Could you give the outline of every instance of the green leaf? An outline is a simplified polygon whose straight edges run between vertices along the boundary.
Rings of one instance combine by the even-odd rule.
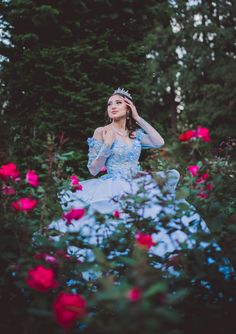
[[[157,293],[165,293],[167,290],[167,284],[164,282],[159,282],[153,285],[144,292],[143,296],[148,297],[149,297],[156,294]]]

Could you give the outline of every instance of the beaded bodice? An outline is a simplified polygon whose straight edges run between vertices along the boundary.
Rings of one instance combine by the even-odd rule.
[[[134,139],[131,139],[131,144],[126,143],[120,139],[116,139],[113,143],[111,147],[106,146],[103,141],[92,138],[88,138],[87,142],[89,146],[89,155],[88,168],[90,169],[92,163],[96,157],[101,156],[108,157],[104,159],[106,168],[108,173],[102,176],[103,179],[112,178],[129,178],[134,175],[141,170],[139,163],[139,159],[142,147],[141,140],[142,134],[144,133],[138,130]]]

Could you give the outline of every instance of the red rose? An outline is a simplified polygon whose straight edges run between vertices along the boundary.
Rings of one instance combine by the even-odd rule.
[[[34,187],[38,187],[39,185],[39,177],[36,173],[35,170],[29,170],[26,175],[26,180],[30,185]]]
[[[187,167],[188,170],[192,176],[196,177],[198,172],[200,168],[198,165],[191,165]]]
[[[14,181],[18,181],[19,179],[20,174],[18,170],[17,171],[17,166],[13,163],[7,163],[9,164],[2,165],[0,168],[0,178],[4,181],[6,181],[8,177],[14,180]]]
[[[85,299],[81,295],[62,292],[61,292],[56,299],[53,304],[53,308],[56,319],[59,324],[67,330],[71,328],[76,320],[85,316],[87,312],[87,307]]]
[[[26,278],[26,282],[28,286],[40,292],[46,292],[50,289],[59,287],[58,286],[58,284],[55,280],[54,273],[52,269],[45,268],[45,267],[41,265],[37,265],[36,267],[29,270]]]
[[[85,213],[85,209],[81,208],[83,209],[78,208],[80,209],[71,209],[68,213],[64,213],[63,216],[64,219],[66,219],[66,225],[72,224],[71,223],[71,221],[74,220],[78,220],[83,217]]]
[[[106,172],[107,170],[106,166],[104,165],[101,169],[100,171],[102,172]]]
[[[144,248],[149,249],[156,244],[154,243],[151,235],[142,233],[143,232],[137,232],[135,236],[136,242],[138,247],[140,248]]]
[[[191,140],[192,138],[196,138],[197,136],[197,131],[193,130],[188,130],[188,131],[181,134],[179,138],[181,142],[182,140],[183,142]]]
[[[77,190],[82,190],[83,188],[81,184],[80,185],[79,180],[77,176],[75,175],[71,175],[73,176],[70,176],[71,181],[70,185],[72,189]]]
[[[12,203],[11,206],[18,211],[22,211],[26,212],[31,210],[35,208],[37,204],[38,201],[36,199],[26,198],[20,198],[20,199]]]
[[[130,289],[127,293],[127,297],[131,302],[135,302],[139,300],[141,296],[141,294],[142,294],[140,289],[138,288],[134,288]]]
[[[201,138],[202,140],[207,142],[210,141],[211,138],[210,137],[209,129],[204,127],[199,126],[197,129],[197,137]]]
[[[120,212],[117,210],[115,210],[113,214],[115,218],[119,219],[120,217]]]

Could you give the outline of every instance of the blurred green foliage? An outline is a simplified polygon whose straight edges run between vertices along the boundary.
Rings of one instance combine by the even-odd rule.
[[[235,73],[235,1],[144,1],[90,1],[13,0],[1,2],[1,70],[0,157],[1,163],[16,162],[22,170],[35,169],[40,175],[40,186],[36,191],[22,182],[18,185],[16,197],[30,195],[39,198],[39,206],[31,213],[15,213],[9,207],[14,198],[1,195],[0,259],[1,265],[1,333],[63,333],[53,319],[51,304],[59,290],[75,291],[84,295],[88,301],[90,312],[83,324],[78,323],[71,333],[136,333],[189,334],[213,332],[217,334],[235,333],[235,275],[227,280],[218,270],[223,258],[229,258],[234,268],[236,263],[235,196]],[[169,260],[179,274],[173,277],[165,266],[169,258],[153,258],[148,254],[131,252],[134,229],[141,228],[150,233],[153,226],[139,220],[133,222],[133,231],[121,227],[110,241],[93,250],[95,257],[93,270],[107,274],[90,282],[81,278],[81,273],[92,266],[86,262],[78,264],[75,256],[71,262],[61,259],[56,275],[60,282],[60,289],[43,295],[31,290],[25,285],[25,276],[29,267],[43,262],[34,258],[35,252],[46,252],[52,255],[59,250],[67,250],[68,243],[85,247],[84,240],[75,234],[66,234],[57,242],[51,242],[47,225],[62,214],[57,195],[60,189],[68,186],[69,175],[76,174],[81,178],[88,178],[86,138],[92,135],[94,129],[104,124],[107,97],[119,86],[129,89],[133,96],[139,112],[162,133],[167,145],[159,154],[154,150],[142,154],[142,166],[150,171],[175,167],[182,173],[181,186],[177,192],[178,198],[188,197],[206,221],[214,238],[222,248],[218,254],[211,246],[204,251],[199,246],[192,250],[184,249]],[[186,171],[186,166],[198,164],[209,175],[214,187],[205,200],[198,198],[193,179]],[[202,143],[197,147],[195,142],[180,144],[177,138],[181,132],[198,125],[208,126],[212,136],[211,145]],[[144,297],[137,303],[130,303],[125,296],[128,290],[136,285],[142,287]],[[110,251],[131,246],[128,256],[122,256],[111,261],[107,259]],[[152,263],[162,263],[164,271],[156,268]],[[216,260],[210,266],[207,259],[211,256]],[[192,236],[200,242],[205,235]],[[136,206],[138,198],[129,199]],[[97,217],[103,222],[110,217]]]

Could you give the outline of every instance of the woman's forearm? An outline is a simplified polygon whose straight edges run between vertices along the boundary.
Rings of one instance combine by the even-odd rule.
[[[161,135],[157,132],[157,130],[153,127],[146,121],[142,118],[140,117],[136,119],[137,124],[146,132],[149,137],[149,138],[153,145],[157,145],[160,146],[164,145],[164,140]]]

